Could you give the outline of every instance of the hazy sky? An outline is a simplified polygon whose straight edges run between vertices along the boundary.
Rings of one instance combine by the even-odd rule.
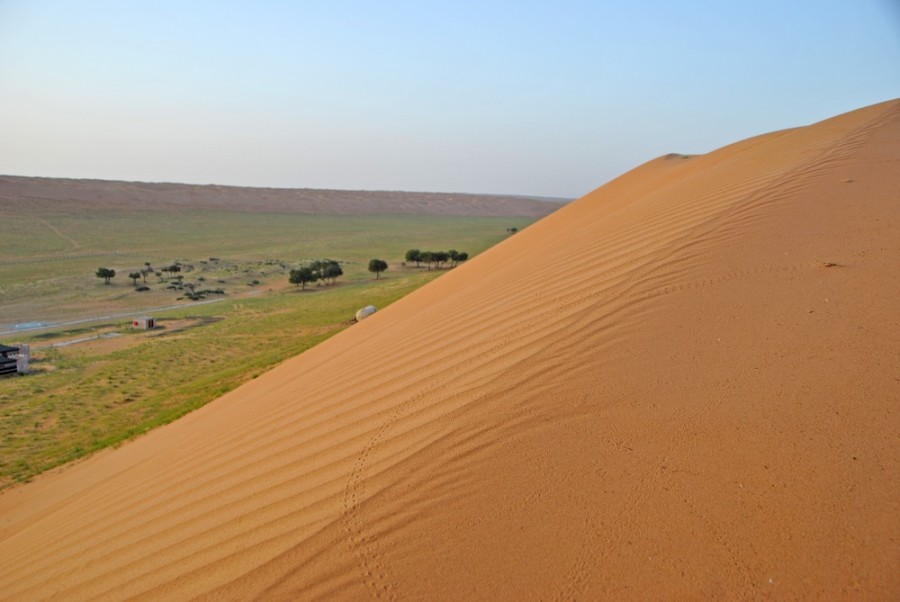
[[[390,1],[128,1],[0,0],[0,174],[270,186],[508,193],[578,197],[639,163],[668,152],[700,153],[758,133],[805,124],[900,95],[900,0],[612,1]]]

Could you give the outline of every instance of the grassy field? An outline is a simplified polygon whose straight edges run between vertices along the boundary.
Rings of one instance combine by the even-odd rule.
[[[243,294],[251,280],[270,283],[272,270],[263,263],[274,258],[291,264],[328,256],[343,261],[349,277],[365,273],[368,260],[376,256],[396,265],[407,248],[451,248],[476,253],[503,238],[507,227],[527,225],[531,218],[414,216],[342,216],[185,211],[177,213],[108,211],[84,215],[4,216],[0,223],[0,332],[19,322],[64,320],[116,311],[165,306],[174,303],[179,295],[167,292],[153,276],[149,281],[152,291],[135,295],[126,274],[142,267],[149,261],[156,268],[180,259],[199,266],[199,262],[215,256],[240,265],[239,272],[205,274],[207,278],[226,280],[228,294]],[[114,268],[118,275],[108,287],[93,275],[99,266]]]
[[[181,303],[180,308],[154,314],[162,327],[148,332],[132,330],[125,318],[5,335],[0,343],[29,342],[33,349],[32,375],[0,379],[0,488],[28,479],[40,472],[140,434],[199,407],[344,328],[358,308],[371,303],[382,308],[443,273],[400,265],[407,248],[443,250],[454,248],[475,255],[508,236],[506,227],[526,227],[532,218],[404,216],[326,216],[189,213],[174,215],[131,212],[5,220],[0,225],[0,326],[35,320],[56,322]],[[220,301],[205,306],[177,300],[181,293],[166,289],[170,281],[149,276],[150,292],[137,293],[126,275],[148,261],[158,268],[175,260],[189,261],[196,269],[184,274],[185,280],[225,289]],[[286,270],[310,259],[328,257],[341,261],[345,273],[338,285],[299,292],[287,282]],[[366,269],[369,258],[386,259],[391,267],[378,281]],[[93,274],[98,266],[114,267],[119,274],[108,287]]]

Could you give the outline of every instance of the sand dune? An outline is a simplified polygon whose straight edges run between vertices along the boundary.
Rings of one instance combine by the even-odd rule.
[[[891,101],[798,129],[763,135],[698,157],[669,156],[653,160],[573,203],[372,317],[166,428],[0,496],[0,597],[12,599],[365,599],[899,599],[900,590],[900,239],[900,101]]]

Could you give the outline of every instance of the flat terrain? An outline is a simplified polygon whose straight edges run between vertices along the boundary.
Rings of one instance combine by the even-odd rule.
[[[699,157],[660,157],[611,182],[353,326],[164,428],[0,495],[0,597],[12,599],[383,599],[387,600],[820,599],[896,600],[900,595],[900,317],[900,101],[891,101],[805,127],[752,138]]]
[[[0,215],[21,214],[24,208],[33,213],[62,213],[104,210],[212,210],[229,212],[322,215],[414,215],[543,217],[568,199],[553,199],[551,203],[524,196],[390,191],[358,191],[311,189],[256,188],[229,186],[131,182],[9,176],[0,176]]]
[[[150,262],[156,271],[178,260],[193,266],[194,270],[180,274],[204,288],[224,288],[229,297],[252,295],[270,286],[287,284],[286,268],[314,259],[329,257],[345,262],[344,272],[365,276],[369,259],[379,257],[398,267],[408,248],[453,248],[473,254],[506,237],[506,228],[527,226],[534,218],[406,215],[388,216],[349,216],[229,212],[212,210],[154,211],[101,210],[56,214],[5,216],[0,223],[0,331],[12,330],[16,324],[38,321],[55,322],[174,304],[184,294],[167,290],[168,278],[147,277],[150,291],[136,294],[128,275]],[[99,266],[116,269],[117,275],[109,287],[93,275]]]
[[[23,323],[61,320],[172,304],[173,295],[157,295],[158,286],[144,295],[123,295],[121,287],[99,292],[88,277],[100,266],[117,270],[117,283],[127,283],[127,274],[149,263],[157,269],[178,260],[196,263],[218,255],[238,265],[243,274],[225,274],[248,278],[227,278],[231,294],[254,280],[267,282],[265,262],[274,259],[291,263],[332,254],[345,261],[369,262],[371,252],[382,253],[385,259],[401,260],[407,248],[424,247],[449,239],[461,251],[482,243],[482,232],[499,228],[498,241],[507,227],[521,227],[556,210],[563,200],[552,202],[517,196],[401,192],[255,188],[0,176],[0,333]]]

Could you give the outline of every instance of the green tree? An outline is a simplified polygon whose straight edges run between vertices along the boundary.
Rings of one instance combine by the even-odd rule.
[[[326,284],[334,284],[339,276],[343,275],[343,271],[339,264],[336,260],[328,259],[312,261],[309,266],[315,274],[317,279],[321,280]]]
[[[421,251],[418,249],[411,249],[406,252],[405,260],[409,262],[415,262],[417,267],[420,267],[421,257]]]
[[[376,279],[380,278],[380,273],[387,270],[388,266],[387,262],[381,259],[371,259],[368,265],[368,270],[376,274]]]
[[[433,261],[434,261],[433,257],[433,253],[429,251],[425,251],[420,253],[418,257],[421,262],[426,264],[428,270],[431,270],[431,266]]]
[[[163,272],[167,272],[170,278],[176,273],[181,272],[181,266],[175,262],[174,264],[162,267],[161,270]]]
[[[96,276],[99,278],[104,278],[105,284],[109,285],[111,278],[115,277],[116,273],[114,269],[99,267],[96,272]]]
[[[320,280],[325,281],[324,274],[325,269],[327,264],[322,260],[317,260],[310,262],[308,266],[312,271],[316,279],[316,280]]]
[[[329,279],[331,284],[335,284],[338,277],[343,275],[343,271],[338,262],[332,261],[326,268],[324,274],[327,279]]]
[[[312,268],[308,266],[290,270],[290,274],[289,279],[290,283],[296,284],[304,290],[307,283],[311,283],[316,281],[317,277]]]
[[[449,258],[451,262],[451,268],[456,266],[468,259],[468,252],[461,252],[454,250],[448,251]]]
[[[432,252],[432,257],[433,261],[437,264],[437,268],[440,269],[444,263],[448,261],[450,257],[448,252],[444,251],[439,251],[435,252]]]
[[[142,277],[142,276],[141,272],[131,272],[133,273],[129,273],[129,279],[130,277],[133,281],[133,285],[137,287],[137,280]]]

